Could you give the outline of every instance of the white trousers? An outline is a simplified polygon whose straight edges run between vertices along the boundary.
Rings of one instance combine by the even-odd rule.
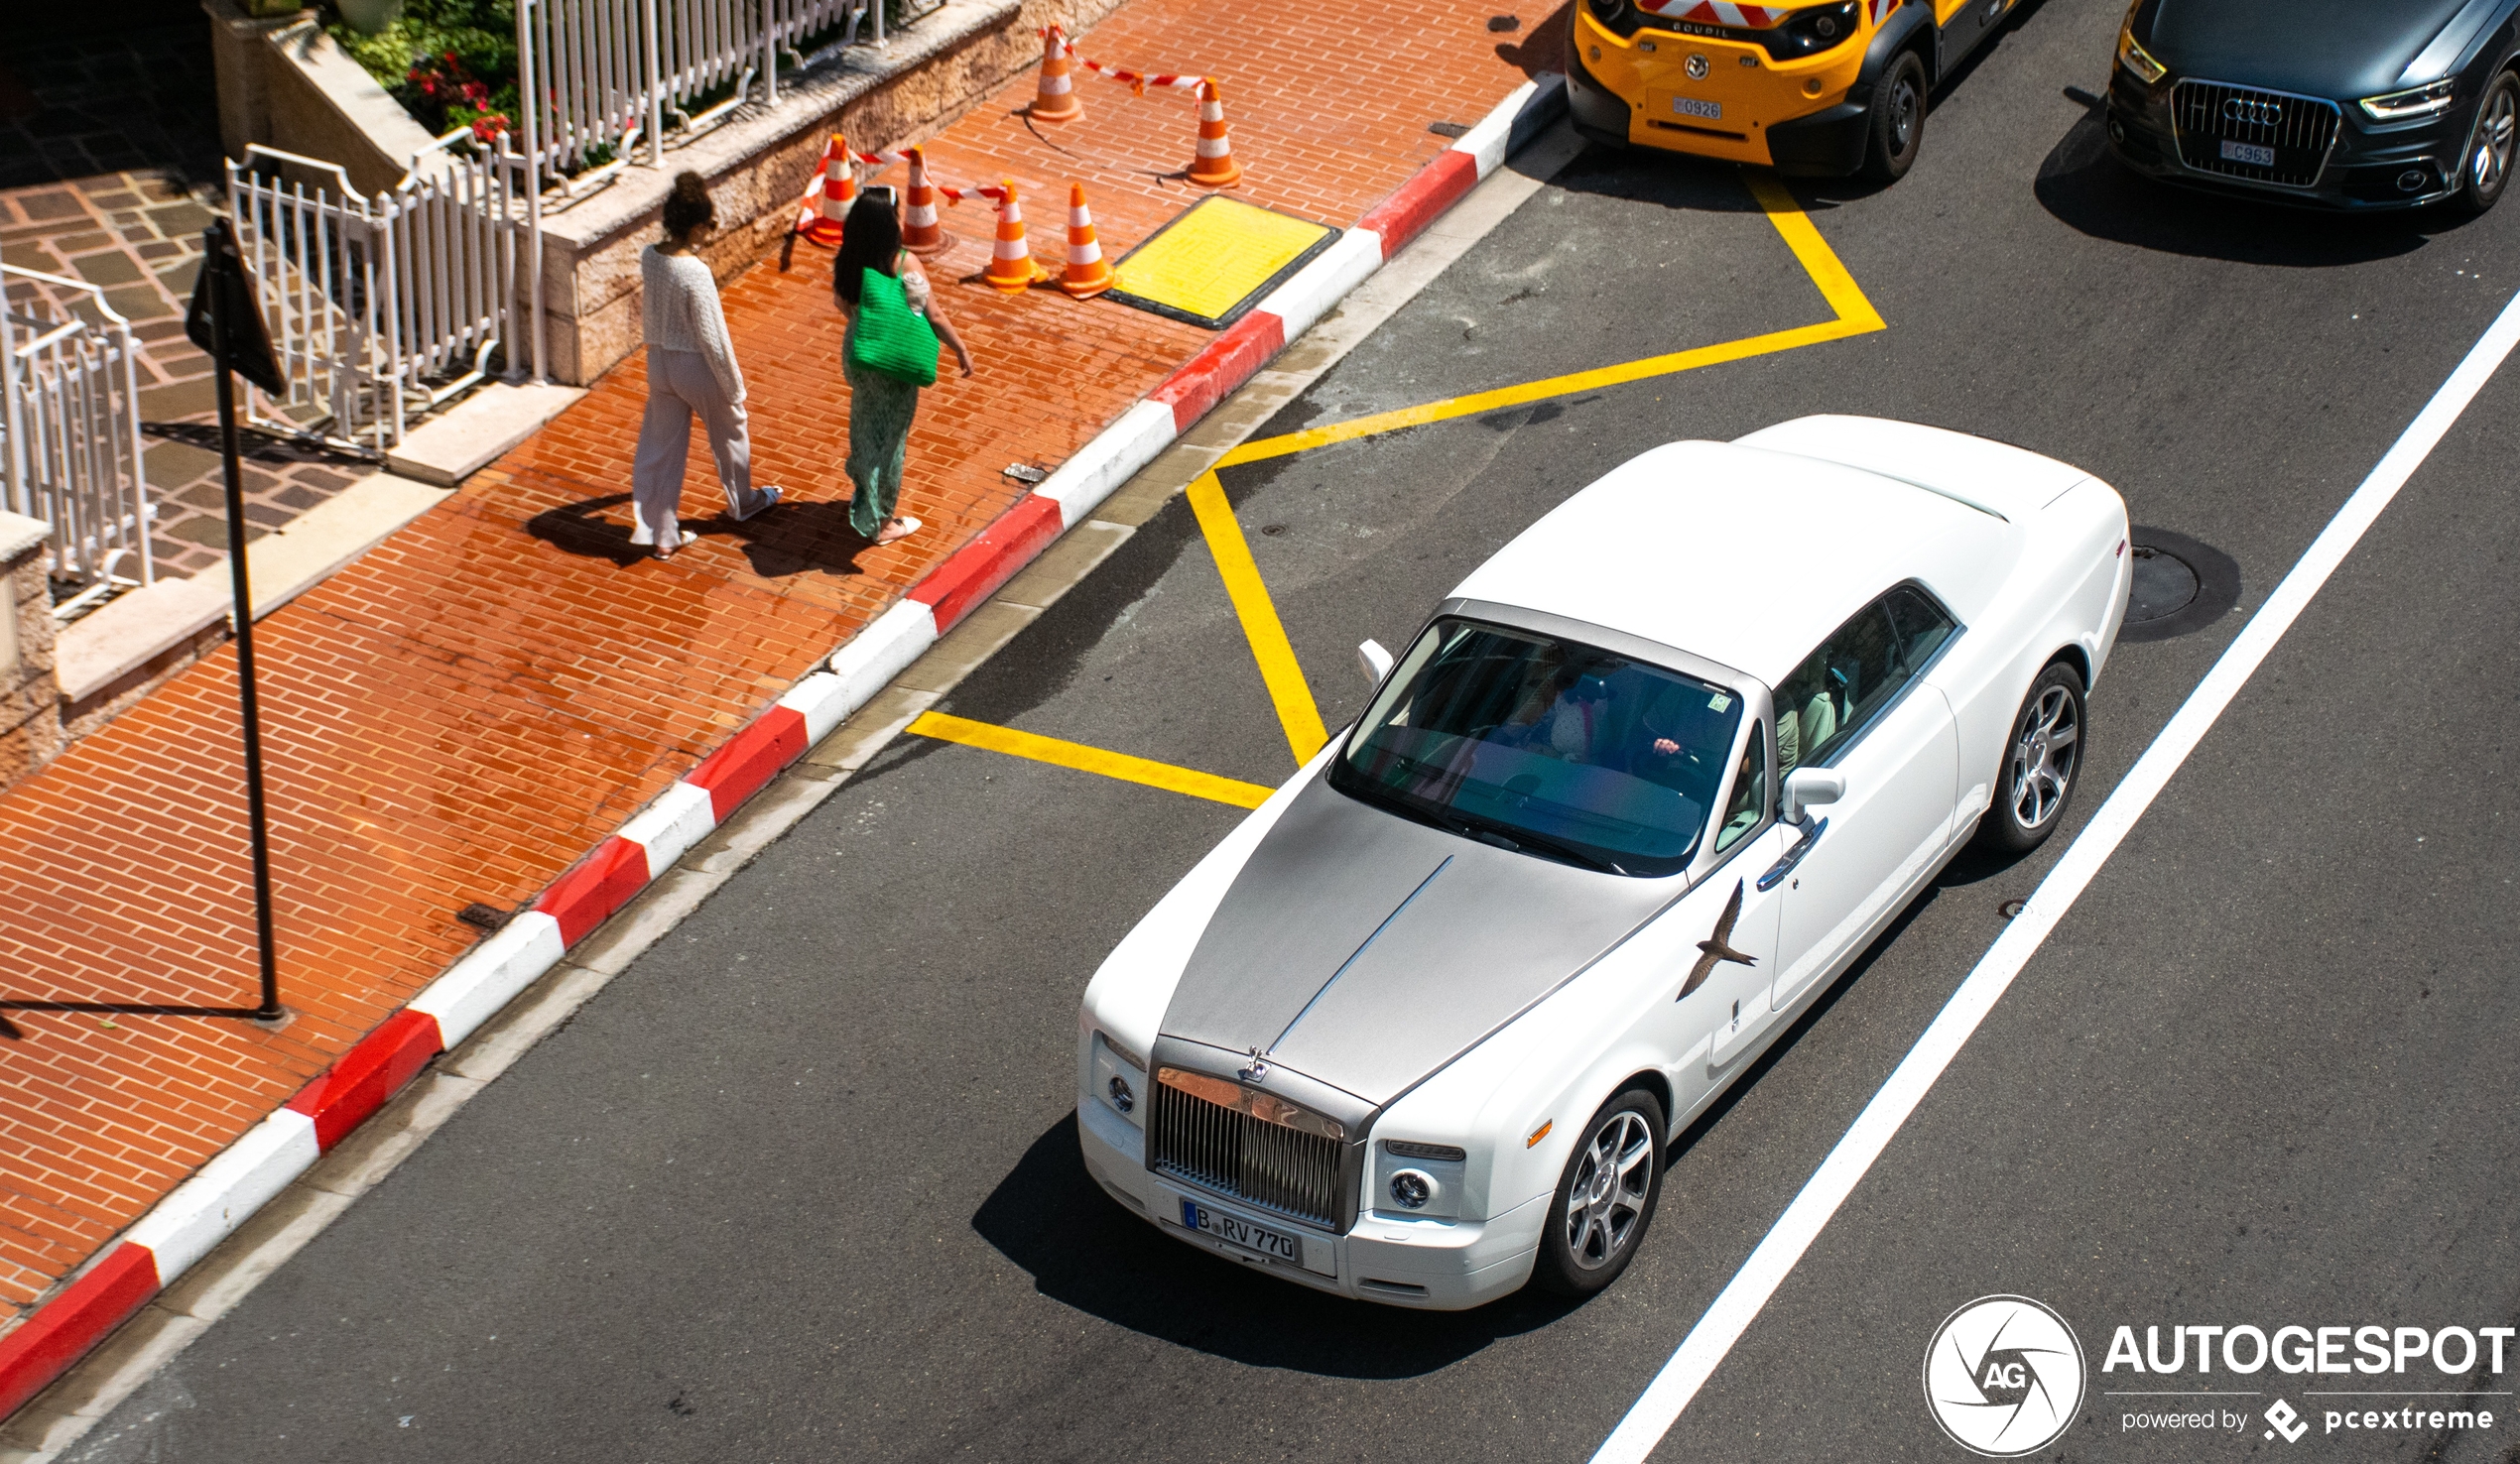
[[[650,346],[647,354],[649,393],[632,471],[633,545],[673,548],[681,543],[678,518],[693,414],[701,420],[731,515],[741,518],[758,509],[761,496],[751,487],[747,416],[743,404],[727,400],[702,354]]]

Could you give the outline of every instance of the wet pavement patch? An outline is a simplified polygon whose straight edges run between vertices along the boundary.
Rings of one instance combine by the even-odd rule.
[[[2242,586],[2238,564],[2227,554],[2189,537],[2158,528],[2136,526],[2130,535],[2134,562],[2133,579],[2125,622],[2118,636],[2121,641],[2156,641],[2186,635],[2213,623],[2237,604]]]

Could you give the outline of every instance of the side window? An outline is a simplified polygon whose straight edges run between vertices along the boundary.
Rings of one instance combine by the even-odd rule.
[[[1875,716],[1913,675],[1914,665],[1894,627],[1886,596],[1861,609],[1808,657],[1777,691],[1779,765],[1782,772],[1825,761]]]
[[[1767,766],[1765,728],[1755,722],[1750,729],[1748,741],[1733,780],[1732,794],[1725,819],[1715,838],[1714,847],[1717,852],[1723,851],[1760,823],[1765,814],[1767,799]]]
[[[1912,675],[1922,670],[1956,631],[1956,623],[1927,595],[1913,585],[1901,585],[1884,598],[1896,634],[1903,672]]]

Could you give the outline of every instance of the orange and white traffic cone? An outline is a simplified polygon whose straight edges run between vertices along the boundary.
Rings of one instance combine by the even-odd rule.
[[[1065,269],[1059,288],[1077,300],[1089,299],[1111,289],[1115,281],[1111,266],[1104,260],[1081,183],[1071,183],[1071,188]]]
[[[1068,45],[1060,28],[1052,25],[1045,30],[1045,54],[1040,67],[1037,97],[1026,115],[1034,122],[1065,122],[1079,118],[1084,114],[1080,99],[1074,90]]]
[[[924,258],[940,254],[955,245],[955,238],[941,227],[935,187],[929,182],[921,149],[908,150],[908,177],[903,218],[903,247]]]
[[[1226,123],[1218,89],[1212,80],[1204,80],[1199,87],[1199,116],[1195,160],[1187,174],[1188,181],[1204,187],[1221,188],[1236,185],[1243,173],[1232,157]]]
[[[844,138],[835,133],[826,149],[821,168],[821,184],[818,216],[805,226],[804,232],[817,243],[835,248],[841,242],[845,217],[857,195],[853,162],[849,155]]]
[[[984,282],[1002,291],[1021,292],[1045,278],[1047,274],[1031,258],[1016,190],[1010,180],[1003,184],[1003,196],[997,217],[997,227],[992,259],[984,274]]]

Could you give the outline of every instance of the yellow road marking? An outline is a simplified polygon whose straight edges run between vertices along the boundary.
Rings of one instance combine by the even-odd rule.
[[[1786,187],[1767,174],[1744,174],[1749,190],[1835,315],[1831,320],[1399,410],[1242,444],[1222,455],[1216,467],[1275,458],[1400,428],[1480,414],[1566,395],[1761,356],[1885,329],[1886,324]],[[1217,476],[1211,469],[1186,492],[1215,560],[1298,763],[1308,762],[1326,742],[1326,729]],[[929,711],[909,724],[911,733],[1245,807],[1258,807],[1272,789],[1097,748]]]
[[[1265,787],[1079,744],[931,711],[922,714],[905,729],[910,733],[1249,808],[1255,808],[1274,792]]]
[[[1886,324],[1782,183],[1765,174],[1751,173],[1744,176],[1751,193],[1833,312],[1831,320],[1415,406],[1244,443],[1226,452],[1214,465],[1219,468],[1278,457],[1416,426],[1481,414],[1561,396],[1717,365],[1882,330]]]
[[[1299,767],[1308,762],[1327,742],[1326,728],[1216,474],[1210,470],[1188,487],[1187,495],[1213,555]]]

